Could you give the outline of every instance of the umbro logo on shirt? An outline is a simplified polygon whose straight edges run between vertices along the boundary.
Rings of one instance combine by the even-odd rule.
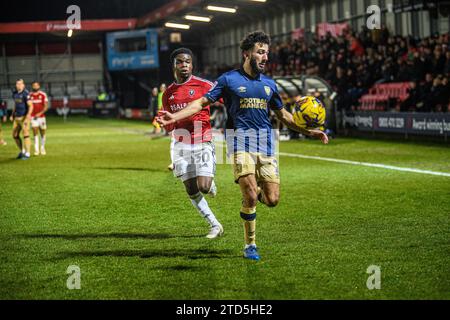
[[[175,98],[173,94],[169,97],[169,100],[173,100]]]
[[[238,87],[239,92],[244,93],[246,92],[246,87],[242,86],[240,87]]]

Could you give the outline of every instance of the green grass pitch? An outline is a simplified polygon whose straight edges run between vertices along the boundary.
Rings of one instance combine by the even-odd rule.
[[[211,241],[203,237],[209,229],[189,202],[182,185],[166,168],[169,162],[169,138],[152,139],[147,133],[152,129],[147,123],[74,117],[64,123],[59,118],[48,118],[47,156],[34,157],[27,161],[14,160],[17,150],[10,136],[10,125],[2,126],[9,145],[0,148],[0,299],[415,299],[450,299],[450,177],[431,175],[280,156],[281,200],[277,208],[258,206],[257,241],[262,259],[259,263],[242,259],[243,234],[239,211],[241,200],[239,188],[234,184],[230,165],[218,165],[216,179],[219,190],[218,197],[207,200],[225,228],[225,237]],[[308,155],[377,163],[450,173],[450,149],[447,145],[340,138],[325,146],[316,141],[281,142],[280,151]],[[69,265],[78,265],[81,271],[81,290],[69,290],[66,286]],[[369,290],[366,285],[370,264],[381,267],[381,289]]]

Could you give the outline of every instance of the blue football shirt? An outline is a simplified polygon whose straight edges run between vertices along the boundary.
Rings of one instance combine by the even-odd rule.
[[[262,74],[254,78],[248,75],[242,68],[227,72],[220,76],[208,93],[203,96],[212,102],[223,98],[228,113],[226,137],[228,153],[233,152],[241,151],[262,153],[269,156],[274,155],[275,145],[275,136],[269,116],[269,109],[280,110],[284,107],[274,80]]]
[[[29,97],[29,93],[26,89],[21,92],[15,91],[14,90],[13,97],[15,104],[15,115],[16,117],[20,117],[25,116],[28,112],[28,104],[27,104]]]

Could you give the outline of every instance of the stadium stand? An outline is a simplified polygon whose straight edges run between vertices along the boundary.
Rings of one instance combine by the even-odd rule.
[[[270,61],[267,73],[272,76],[297,76],[301,74],[316,75],[326,79],[338,94],[337,107],[341,110],[408,111],[440,112],[449,110],[450,87],[448,81],[450,70],[449,33],[419,39],[392,34],[386,27],[376,32],[364,28],[358,33],[349,28],[341,36],[333,36],[329,33],[323,37],[316,36],[311,40],[303,38],[295,40],[291,39],[275,43],[269,59]],[[218,74],[238,66],[222,66],[218,68],[209,65],[204,71],[211,79],[216,75],[210,75],[213,69]],[[415,91],[414,105],[410,95],[410,90],[413,85]]]
[[[36,80],[40,81],[43,89],[48,93],[51,107],[55,108],[62,105],[64,97],[69,98],[69,105],[75,107],[91,106],[100,92],[100,88],[104,87],[103,66],[103,61],[100,42],[91,40],[85,40],[73,43],[36,41],[36,43],[20,43],[8,42],[4,44],[6,68],[0,79],[0,93],[2,98],[7,101],[9,110],[13,104],[11,94],[16,79],[23,78],[29,88],[32,81]]]

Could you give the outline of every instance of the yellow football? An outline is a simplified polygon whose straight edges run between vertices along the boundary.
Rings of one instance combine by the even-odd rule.
[[[297,100],[294,106],[293,115],[294,120],[296,124],[300,127],[308,129],[317,129],[315,128],[323,129],[325,121],[326,115],[326,110],[324,104],[320,100],[313,96],[305,96]]]

